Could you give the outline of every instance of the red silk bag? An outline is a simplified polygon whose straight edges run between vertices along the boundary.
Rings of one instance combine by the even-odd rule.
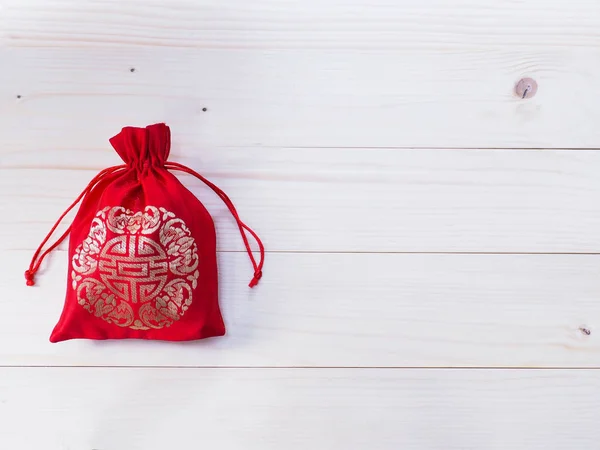
[[[109,141],[126,164],[107,168],[100,172],[60,218],[37,250],[25,275],[28,285],[34,285],[34,277],[46,255],[58,246],[70,233],[68,283],[63,312],[50,337],[51,343],[72,339],[122,339],[131,338],[175,341],[192,340],[225,335],[225,328],[219,306],[215,230],[212,218],[204,206],[170,171],[182,171],[195,176],[206,184],[224,201],[237,223],[254,269],[250,287],[254,287],[261,278],[264,258],[264,248],[258,236],[241,221],[232,202],[222,190],[188,167],[167,160],[170,150],[170,129],[164,123],[141,128],[127,127]],[[42,254],[41,251],[61,221],[81,200],[81,205],[71,225],[59,239]],[[260,253],[260,263],[255,261],[246,232],[256,240]]]

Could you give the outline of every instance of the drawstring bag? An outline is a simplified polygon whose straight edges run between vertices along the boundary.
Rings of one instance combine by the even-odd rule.
[[[177,163],[167,161],[170,150],[170,128],[164,124],[157,124],[142,128],[127,127],[109,141],[126,164],[107,168],[99,173],[58,220],[33,256],[29,269],[25,273],[27,285],[34,286],[34,277],[44,258],[70,234],[68,279],[65,305],[61,316],[50,337],[51,343],[72,339],[120,339],[131,338],[176,341],[192,340],[225,335],[225,328],[218,302],[218,286],[215,230],[212,218],[204,206],[170,171],[180,171],[195,176],[213,190],[225,203],[236,222],[254,269],[250,287],[254,287],[261,278],[264,258],[264,247],[257,235],[241,221],[233,204],[223,191],[192,169]],[[45,251],[41,252],[61,221],[81,200],[81,205],[71,225],[59,239]],[[260,262],[256,262],[249,243],[247,233],[255,239],[260,252]]]

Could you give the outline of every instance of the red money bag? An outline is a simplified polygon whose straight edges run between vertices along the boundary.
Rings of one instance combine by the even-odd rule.
[[[261,279],[265,248],[256,234],[241,221],[233,204],[224,192],[199,174],[184,165],[167,161],[170,150],[170,128],[164,124],[156,124],[143,128],[127,127],[109,141],[126,164],[107,168],[100,172],[61,217],[37,250],[25,275],[28,285],[34,285],[34,277],[44,257],[55,248],[70,234],[68,279],[65,305],[59,321],[51,334],[50,341],[57,342],[72,339],[120,339],[131,338],[176,341],[192,340],[224,335],[225,329],[218,301],[218,279],[215,229],[212,218],[204,206],[170,171],[183,171],[196,177],[207,185],[224,201],[237,223],[254,269],[251,288]],[[51,246],[41,252],[61,221],[80,201],[81,205],[69,229]],[[249,243],[247,233],[257,241],[261,261],[256,262]]]

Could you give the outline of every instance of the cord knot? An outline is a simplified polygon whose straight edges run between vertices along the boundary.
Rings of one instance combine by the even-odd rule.
[[[34,277],[34,273],[30,270],[26,270],[24,275],[25,275],[26,282],[27,286],[34,286],[35,284]]]
[[[261,270],[259,270],[255,272],[254,276],[251,281],[249,285],[250,288],[252,288],[256,286],[261,278],[262,278],[262,274],[263,275]]]

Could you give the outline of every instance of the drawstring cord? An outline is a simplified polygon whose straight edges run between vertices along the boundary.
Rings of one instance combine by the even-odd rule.
[[[252,288],[256,286],[262,277],[262,270],[264,262],[265,253],[263,243],[255,232],[245,224],[241,220],[233,203],[227,195],[218,187],[198,173],[186,166],[175,162],[166,162],[165,167],[169,169],[178,170],[187,173],[197,178],[213,190],[225,204],[236,221],[247,252],[254,269],[254,275],[248,286]],[[42,253],[40,253],[66,215],[100,182],[110,176],[119,172],[127,168],[126,164],[107,168],[100,172],[90,181],[88,185],[71,205],[65,211],[59,218],[41,243],[33,256],[28,270],[25,271],[26,284],[32,287],[35,283],[34,278],[44,259],[47,255],[60,245],[63,240],[68,236],[71,230],[71,226],[59,237],[55,243]],[[248,232],[255,240],[259,248],[260,254],[260,261],[257,263],[252,251],[246,232]]]
[[[254,275],[248,286],[252,288],[257,285],[262,276],[262,270],[264,262],[265,252],[263,243],[255,232],[242,222],[233,203],[230,199],[221,189],[198,173],[186,166],[175,162],[166,162],[165,167],[172,170],[178,170],[184,172],[197,178],[208,186],[218,195],[228,208],[234,219],[235,219],[239,229],[249,257],[254,269]],[[260,254],[260,261],[257,263],[255,259],[247,236],[246,231],[254,238],[259,248]]]
[[[127,167],[126,165],[120,165],[106,168],[100,172],[91,180],[87,186],[77,198],[65,211],[59,218],[44,239],[37,249],[32,259],[28,270],[25,271],[26,285],[32,287],[35,283],[34,278],[36,273],[39,269],[44,258],[57,247],[69,234],[71,230],[71,226],[60,236],[56,242],[47,249],[44,253],[40,254],[44,246],[49,240],[57,228],[64,218],[82,199],[86,195],[101,181],[107,177],[116,173]]]

